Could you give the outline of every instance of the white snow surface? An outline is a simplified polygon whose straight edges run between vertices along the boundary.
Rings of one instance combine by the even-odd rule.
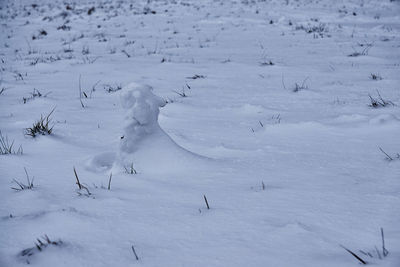
[[[0,155],[0,266],[268,266],[359,266],[360,262],[342,247],[349,249],[373,266],[400,266],[400,2],[387,0],[270,0],[262,1],[232,0],[96,1],[26,0],[22,1],[2,0],[0,4],[0,130],[3,137],[7,137],[15,153],[21,145],[23,153]],[[27,136],[25,129],[53,110],[50,125],[54,128],[50,135]],[[18,191],[18,182],[27,185],[25,169],[33,183],[33,188]],[[384,230],[385,247],[390,252],[384,258],[380,228]],[[371,106],[371,99],[377,99],[382,105]],[[83,187],[78,188],[74,168]]]

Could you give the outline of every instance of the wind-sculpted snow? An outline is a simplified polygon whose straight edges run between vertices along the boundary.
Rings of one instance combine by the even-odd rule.
[[[144,172],[164,172],[168,173],[190,169],[198,169],[202,163],[199,162],[206,159],[186,150],[178,145],[168,136],[158,123],[159,109],[166,105],[166,101],[153,93],[152,87],[145,85],[139,85],[132,82],[122,90],[121,97],[121,104],[125,111],[124,125],[116,160],[114,167],[114,172],[125,170],[133,167],[139,171]]]
[[[165,106],[166,102],[161,98],[153,94],[151,86],[144,85],[144,86],[133,84],[131,84],[126,87],[121,95],[121,101],[122,107],[126,110],[125,119],[125,124],[122,138],[121,136],[120,153],[123,154],[130,154],[135,152],[138,148],[142,140],[152,134],[162,131],[158,123],[159,108]]]

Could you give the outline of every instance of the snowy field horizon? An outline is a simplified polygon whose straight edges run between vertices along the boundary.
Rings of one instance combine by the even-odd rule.
[[[395,267],[400,265],[400,0],[347,0],[161,0],[133,1],[123,0],[69,1],[1,0],[0,5],[0,267],[19,266],[212,266],[347,267],[363,265]]]

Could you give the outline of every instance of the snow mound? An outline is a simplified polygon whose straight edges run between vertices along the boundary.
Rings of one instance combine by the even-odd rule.
[[[125,119],[126,123],[124,127],[124,134],[121,141],[120,148],[120,152],[124,154],[131,154],[137,150],[141,140],[147,136],[157,132],[161,130],[158,123],[159,108],[165,106],[165,101],[152,93],[152,88],[146,85],[142,86],[135,84],[131,84],[126,87],[126,91],[121,94],[121,102],[122,106],[126,111]]]
[[[140,172],[175,172],[184,169],[186,170],[200,167],[200,162],[206,158],[195,154],[181,147],[177,144],[163,131],[158,122],[159,108],[163,107],[166,103],[161,97],[154,95],[150,86],[132,83],[125,87],[121,95],[121,99],[122,107],[126,110],[124,127],[114,167],[121,171],[132,166]]]

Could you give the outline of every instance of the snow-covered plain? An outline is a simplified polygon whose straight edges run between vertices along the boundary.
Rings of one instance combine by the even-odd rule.
[[[3,136],[14,142],[14,151],[21,145],[24,154],[0,155],[0,266],[113,266],[358,266],[360,262],[342,247],[346,247],[373,266],[400,266],[400,155],[400,2],[387,0],[327,0],[215,1],[211,0],[119,1],[23,1],[1,0],[0,55],[1,60],[0,103],[0,129]],[[52,111],[52,135],[32,137],[24,135],[24,129]],[[13,179],[26,184],[24,167],[33,180],[33,189],[13,190],[17,185]],[[378,92],[387,103],[386,107],[371,107],[370,97],[379,98]],[[384,228],[387,257],[382,256],[380,227]],[[79,191],[73,167],[84,187]],[[112,171],[111,188],[107,189]],[[47,244],[45,234],[53,243]],[[204,194],[210,206],[206,208]]]

